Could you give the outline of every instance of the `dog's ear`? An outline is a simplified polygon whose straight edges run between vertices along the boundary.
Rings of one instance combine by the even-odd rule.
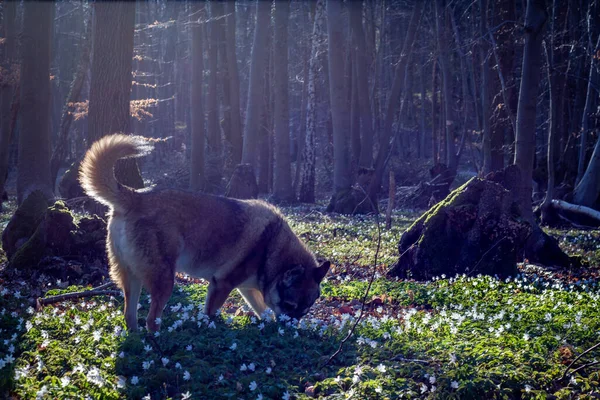
[[[313,275],[316,282],[320,282],[324,278],[328,271],[330,267],[330,261],[325,261],[319,267],[314,270]]]
[[[283,276],[282,282],[285,287],[289,287],[293,286],[298,279],[304,275],[305,269],[302,265],[296,265],[286,271],[285,272]]]

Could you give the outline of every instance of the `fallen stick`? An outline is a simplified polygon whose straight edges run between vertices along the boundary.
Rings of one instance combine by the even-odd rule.
[[[102,295],[108,295],[115,296],[123,294],[120,290],[101,290],[114,284],[111,281],[110,283],[104,284],[90,290],[68,293],[63,294],[44,298],[38,298],[36,301],[36,308],[38,311],[45,305],[58,303],[66,300],[84,298]]]
[[[556,208],[572,212],[583,215],[595,220],[600,224],[600,212],[588,207],[572,204],[562,200],[558,200],[554,199],[556,200],[552,200],[552,206]]]

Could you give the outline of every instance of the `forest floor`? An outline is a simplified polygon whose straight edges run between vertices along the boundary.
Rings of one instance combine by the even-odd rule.
[[[126,334],[123,313],[123,297],[95,297],[58,303],[36,311],[30,294],[32,282],[0,282],[0,393],[24,399],[43,398],[259,399],[320,398],[334,399],[459,398],[591,398],[600,396],[600,348],[582,354],[600,339],[600,231],[552,231],[567,252],[581,255],[588,265],[578,271],[551,270],[523,264],[520,276],[503,281],[487,276],[440,277],[429,282],[401,281],[385,278],[385,271],[397,258],[397,244],[401,234],[418,215],[413,212],[394,212],[392,230],[379,229],[374,217],[353,217],[325,214],[320,207],[284,208],[291,226],[321,258],[331,259],[334,265],[322,285],[322,296],[302,321],[255,319],[236,292],[229,300],[218,317],[210,319],[201,312],[207,284],[181,276],[165,311],[160,335]],[[372,273],[379,236],[381,240],[374,281],[365,305],[365,314],[339,355],[327,363],[360,314],[365,292]],[[49,296],[83,289],[62,282],[42,281]],[[149,297],[144,293],[141,298],[140,319],[148,312]],[[0,216],[0,228],[8,220],[10,209]]]

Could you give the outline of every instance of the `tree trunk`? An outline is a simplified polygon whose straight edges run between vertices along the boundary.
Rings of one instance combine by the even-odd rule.
[[[318,66],[319,44],[323,36],[324,30],[324,15],[325,5],[324,0],[317,0],[312,35],[312,44],[309,65],[309,71],[307,93],[306,128],[305,142],[302,157],[302,169],[299,188],[299,200],[302,202],[311,203],[315,203],[315,157],[316,117],[316,103],[315,88]]]
[[[591,157],[586,170],[581,180],[574,190],[574,203],[592,208],[596,203],[600,195],[600,137],[596,143]]]
[[[307,100],[309,73],[309,66],[312,43],[307,42],[304,46],[303,67],[303,79],[300,116],[300,128],[297,133],[296,142],[296,160],[293,189],[295,195],[298,194],[300,185],[304,148],[306,139],[307,123]],[[311,17],[312,13],[309,11],[306,24],[307,28],[311,26],[310,22],[312,22]],[[311,4],[311,9],[313,9],[313,4]],[[306,36],[310,37],[308,34]]]
[[[210,73],[207,77],[208,86],[207,87],[206,105],[207,123],[207,152],[206,175],[206,189],[210,192],[217,192],[220,185],[222,170],[222,138],[220,125],[219,98],[217,90],[218,74],[218,46],[219,42],[218,27],[221,8],[219,2],[209,2],[210,7],[211,17],[208,27],[209,40],[208,41],[208,68]]]
[[[232,164],[236,165],[241,162],[242,152],[242,126],[240,114],[240,88],[236,52],[236,18],[235,3],[233,0],[224,2],[227,27],[226,31],[227,75],[229,87],[230,113],[231,120],[230,125],[230,137],[232,149]]]
[[[274,45],[274,83],[273,87],[275,100],[274,105],[275,149],[274,184],[273,197],[279,201],[290,202],[294,200],[294,194],[292,186],[291,171],[290,137],[288,95],[288,25],[290,6],[289,0],[276,2],[275,10]]]
[[[481,57],[481,96],[482,118],[483,138],[482,142],[483,152],[483,165],[482,170],[484,176],[493,171],[495,167],[493,163],[492,132],[490,122],[491,115],[489,86],[490,88],[490,71],[489,56],[490,46],[488,45],[487,34],[488,30],[487,21],[488,0],[480,0],[480,16],[481,36],[479,46]]]
[[[368,192],[369,196],[375,205],[377,204],[375,201],[380,188],[385,168],[385,163],[390,151],[390,142],[394,117],[400,99],[408,61],[412,53],[413,45],[416,31],[421,19],[424,2],[418,1],[415,5],[413,11],[399,61],[396,67],[392,88],[388,100],[384,123],[380,136],[380,145],[375,164],[375,173],[369,185]]]
[[[5,184],[8,173],[9,159],[9,152],[12,134],[11,129],[11,106],[15,92],[18,87],[18,66],[15,62],[17,39],[17,32],[16,21],[18,2],[12,1],[10,2],[5,2],[3,6],[3,19],[2,24],[4,41],[3,50],[2,68],[7,72],[0,80],[0,211],[2,210],[2,206],[5,190]]]
[[[357,94],[359,105],[359,110],[362,130],[361,150],[359,161],[359,166],[367,167],[371,168],[373,161],[373,120],[371,108],[371,102],[369,94],[368,82],[369,72],[367,68],[369,57],[366,47],[366,43],[362,16],[363,2],[358,2],[349,3],[350,21],[350,27],[352,31],[352,40],[355,44],[354,60],[353,64],[356,64],[356,72],[357,78],[354,82],[357,86]]]
[[[198,191],[203,189],[205,181],[204,173],[205,127],[203,101],[202,97],[203,91],[203,46],[201,20],[205,15],[203,11],[205,6],[199,3],[193,3],[192,12],[195,17],[195,21],[192,21],[192,62],[191,93],[191,151],[190,180],[189,185],[191,190]]]
[[[98,2],[93,5],[94,9],[92,63],[91,70],[88,121],[88,145],[106,135],[118,132],[130,133],[130,104],[132,80],[132,65],[135,12],[135,2]],[[125,185],[135,188],[143,188],[143,181],[135,159],[125,159],[118,162],[114,171],[118,180]]]
[[[19,140],[17,183],[17,200],[20,205],[33,191],[40,190],[48,198],[53,197],[53,187],[51,181],[50,162],[50,62],[55,4],[51,2],[26,2],[24,6],[23,34],[21,38],[22,48],[21,81],[21,125]]]
[[[257,159],[257,150],[259,130],[259,125],[264,106],[263,96],[264,80],[264,74],[268,57],[266,44],[269,30],[271,2],[267,1],[256,1],[256,21],[252,51],[247,107],[246,112],[246,120],[244,126],[242,163],[254,165]]]
[[[525,21],[525,42],[522,66],[522,76],[517,113],[516,128],[516,143],[514,164],[521,169],[521,178],[516,187],[516,194],[520,204],[523,208],[523,215],[528,221],[533,222],[533,215],[531,202],[532,194],[532,183],[533,165],[535,153],[536,107],[540,78],[542,41],[545,22],[548,17],[543,0],[528,0]]]
[[[357,85],[358,80],[357,69],[357,63],[353,61],[355,49],[350,47],[349,50],[350,54],[349,61],[351,65],[351,75],[349,81],[348,79],[350,90],[350,129],[352,162],[353,174],[357,171],[360,164],[361,146],[361,126],[359,108],[358,90]]]
[[[432,106],[431,110],[432,130],[432,152],[433,166],[439,163],[440,158],[438,142],[437,122],[438,118],[437,105],[438,91],[436,75],[437,77],[437,63],[435,55],[432,61],[432,94],[431,99]]]
[[[551,39],[550,44],[545,47],[545,53],[547,64],[547,76],[549,96],[548,123],[547,157],[548,181],[546,195],[541,206],[541,219],[544,224],[549,224],[553,222],[552,203],[554,194],[555,178],[554,156],[555,150],[555,103],[555,98],[553,94],[556,89],[554,84],[555,82],[555,74],[553,71],[554,66],[553,61],[553,40]],[[554,34],[554,29],[552,29],[551,38]],[[552,21],[555,20],[553,16]]]
[[[349,125],[348,106],[347,102],[348,96],[344,76],[340,73],[344,67],[343,47],[344,41],[342,10],[342,4],[337,0],[327,0],[327,15],[329,67],[329,83],[333,130],[334,160],[334,192],[338,193],[348,191],[352,185],[351,178],[348,139]]]
[[[593,98],[593,92],[598,91],[593,89],[595,78],[594,78],[596,67],[596,54],[600,54],[600,35],[598,35],[596,45],[591,57],[586,99],[584,109],[582,114],[581,131],[579,147],[579,157],[576,184],[582,180],[585,170],[585,165],[587,150],[587,139],[589,128],[589,122]]]

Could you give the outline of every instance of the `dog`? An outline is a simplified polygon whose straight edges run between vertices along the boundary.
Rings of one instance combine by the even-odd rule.
[[[111,278],[123,290],[125,299],[124,311],[127,328],[132,331],[137,330],[137,307],[142,286],[151,294],[151,302],[146,324],[149,331],[158,331],[163,310],[173,290],[176,271],[210,281],[203,311],[208,315],[215,315],[233,289],[237,289],[259,318],[269,306],[277,315],[285,314],[292,318],[301,319],[320,295],[320,283],[330,268],[328,260],[319,265],[314,255],[293,232],[277,208],[261,200],[242,200],[180,190],[135,190],[119,183],[114,176],[114,165],[118,159],[147,155],[153,148],[152,139],[122,134],[113,134],[102,138],[93,144],[87,152],[80,166],[79,179],[86,194],[109,208],[106,245]]]

